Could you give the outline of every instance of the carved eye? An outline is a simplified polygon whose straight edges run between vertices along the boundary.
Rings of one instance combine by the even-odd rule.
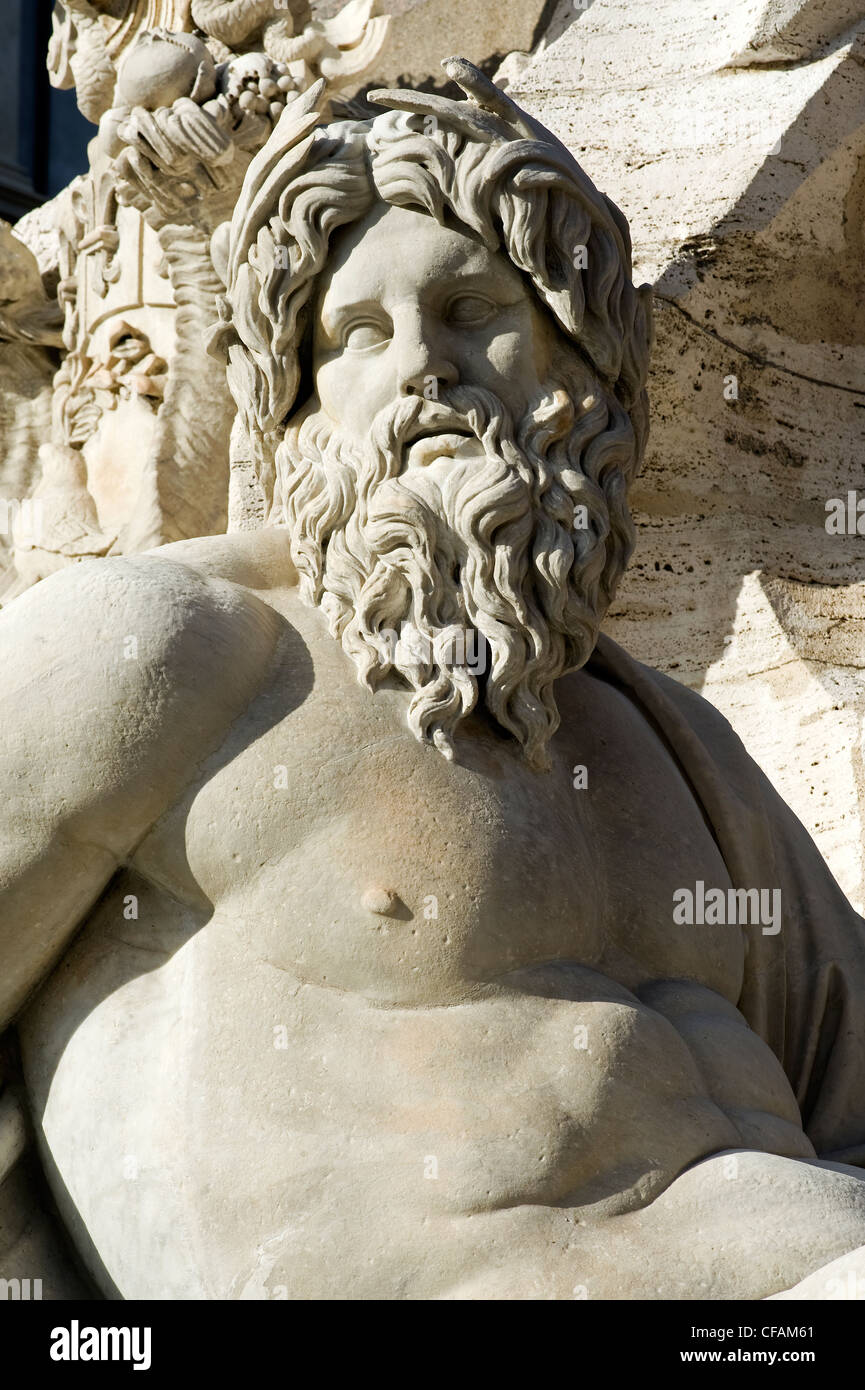
[[[475,327],[487,322],[498,310],[498,306],[484,296],[473,294],[463,294],[455,297],[449,302],[446,315],[448,320],[456,326]]]
[[[362,320],[350,324],[343,333],[343,347],[353,351],[362,351],[382,345],[389,340],[389,334],[381,323],[370,320]]]

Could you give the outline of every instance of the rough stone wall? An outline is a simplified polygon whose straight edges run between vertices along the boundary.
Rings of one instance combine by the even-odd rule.
[[[443,59],[459,54],[488,70],[509,52],[530,49],[539,36],[538,30],[550,7],[546,0],[379,0],[377,12],[392,17],[388,36],[375,64],[374,75],[379,84],[401,82],[415,86],[444,81],[439,67]],[[311,8],[316,19],[330,17],[338,12],[346,0],[312,0]]]
[[[865,414],[865,12],[861,0],[660,0],[644,6],[623,0],[561,0],[535,53],[509,55],[497,79],[568,144],[593,179],[621,206],[632,224],[636,276],[654,287],[657,337],[651,386],[653,428],[645,469],[634,496],[639,546],[607,627],[636,656],[701,691],[730,718],[746,745],[809,829],[851,900],[863,905],[865,790],[861,730],[865,711],[865,535],[827,533],[827,501],[855,492],[864,502],[863,441]]]

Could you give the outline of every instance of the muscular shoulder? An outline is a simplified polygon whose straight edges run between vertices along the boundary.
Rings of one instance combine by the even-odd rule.
[[[49,673],[71,668],[82,683],[100,682],[107,693],[118,687],[130,692],[153,683],[163,686],[167,677],[186,680],[190,691],[220,675],[220,687],[229,693],[273,646],[278,620],[272,609],[237,583],[200,572],[166,554],[157,552],[146,555],[85,561],[49,577],[19,597],[0,615],[6,653],[15,653],[15,665],[25,655]],[[242,649],[248,658],[239,667],[226,662]]]
[[[92,801],[132,787],[157,805],[177,777],[210,753],[260,688],[285,623],[270,606],[236,583],[200,573],[177,560],[158,554],[82,562],[49,578],[17,598],[0,615],[0,645],[6,666],[0,670],[0,697],[9,754],[16,768],[38,759],[41,797]]]

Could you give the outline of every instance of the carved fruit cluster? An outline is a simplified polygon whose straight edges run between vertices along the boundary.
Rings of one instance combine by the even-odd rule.
[[[274,61],[263,53],[243,55],[220,66],[217,71],[217,86],[219,94],[226,100],[237,118],[256,116],[266,118],[273,124],[281,115],[288,96],[299,88],[285,64]]]

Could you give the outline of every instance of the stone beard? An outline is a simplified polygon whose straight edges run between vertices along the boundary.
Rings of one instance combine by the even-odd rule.
[[[498,93],[491,99],[500,114],[439,103],[433,120],[401,111],[320,127],[311,91],[291,108],[251,168],[232,223],[213,250],[227,291],[211,347],[228,362],[228,378],[270,523],[286,525],[304,601],[322,606],[331,628],[370,689],[389,677],[402,678],[412,693],[408,717],[413,733],[452,759],[456,728],[480,702],[537,768],[548,767],[548,745],[559,724],[554,681],[586,662],[634,545],[626,494],[644,453],[648,415],[645,387],[651,333],[649,292],[631,285],[628,225],[556,141]],[[365,384],[338,384],[346,349],[324,328],[334,265],[340,265],[339,234],[364,238],[394,211],[443,230],[441,243],[428,251],[425,290],[409,284],[410,297],[437,295],[436,256],[486,282],[492,276],[502,291],[487,339],[465,324],[470,350],[438,354],[453,369],[398,385],[391,362],[372,374],[388,385],[360,415],[342,407],[354,390],[364,398]],[[408,266],[411,230],[390,252]],[[485,665],[476,675],[465,655],[480,646]],[[367,252],[360,279],[374,277],[377,252]],[[387,297],[393,271],[387,268],[379,290]],[[497,343],[522,343],[511,358]]]
[[[366,444],[345,437],[313,402],[277,448],[273,522],[287,525],[304,600],[321,605],[333,633],[372,689],[394,670],[413,690],[408,719],[413,733],[452,758],[454,730],[476,705],[481,685],[484,707],[522,746],[531,765],[547,766],[547,746],[559,723],[553,685],[562,675],[583,665],[593,650],[601,620],[630,553],[632,534],[622,462],[634,446],[629,418],[572,351],[560,348],[557,372],[520,422],[515,422],[503,401],[482,388],[444,387],[435,402],[411,396],[380,412]],[[477,445],[440,475],[434,468],[407,466],[415,440],[433,430],[470,432]],[[490,664],[480,684],[466,653],[484,651]]]

